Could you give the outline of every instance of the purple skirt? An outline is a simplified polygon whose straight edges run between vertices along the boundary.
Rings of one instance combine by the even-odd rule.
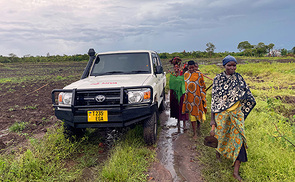
[[[170,117],[175,118],[179,120],[180,120],[184,121],[189,120],[189,115],[188,113],[182,114],[182,108],[184,97],[184,95],[182,95],[180,99],[180,103],[178,103],[178,100],[176,95],[173,90],[170,90]]]

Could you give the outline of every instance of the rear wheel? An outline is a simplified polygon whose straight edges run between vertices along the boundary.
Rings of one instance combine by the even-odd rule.
[[[152,116],[144,121],[144,139],[146,144],[151,145],[152,145],[156,143],[157,133],[157,112],[155,112],[157,111],[153,112]]]

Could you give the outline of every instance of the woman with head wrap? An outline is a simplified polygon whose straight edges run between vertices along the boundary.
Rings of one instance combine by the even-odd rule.
[[[247,117],[250,112],[256,104],[255,100],[251,92],[242,76],[238,73],[235,72],[237,62],[235,58],[229,55],[223,59],[223,64],[225,71],[219,74],[214,78],[212,90],[211,115],[211,120],[210,124],[212,127],[210,134],[211,136],[215,136],[218,140],[217,155],[218,159],[222,155],[229,159],[233,160],[234,170],[233,175],[237,180],[241,181],[241,178],[239,174],[240,162],[247,162],[247,152],[246,154],[247,144],[244,128],[244,121]]]
[[[185,122],[189,119],[187,113],[183,114],[182,113],[182,107],[185,90],[185,86],[183,73],[180,69],[181,60],[178,56],[169,61],[173,64],[174,72],[171,73],[169,82],[170,94],[170,117],[176,118],[178,122],[177,123],[179,131],[180,129],[180,122],[182,119],[183,123],[183,125],[184,131],[186,126]]]
[[[186,89],[184,100],[182,111],[184,113],[188,112],[190,115],[190,120],[192,124],[193,134],[193,138],[196,139],[196,127],[200,128],[200,122],[201,120],[205,121],[205,113],[207,112],[206,97],[206,90],[205,92],[206,87],[204,81],[203,74],[200,72],[196,72],[195,69],[195,62],[193,61],[189,61],[188,64],[188,68],[189,70],[184,74],[185,86],[185,91]]]

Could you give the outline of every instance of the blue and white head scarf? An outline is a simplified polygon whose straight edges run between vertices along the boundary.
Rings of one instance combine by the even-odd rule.
[[[232,56],[229,55],[227,56],[223,59],[223,66],[225,66],[228,62],[233,61],[237,64],[237,60]]]

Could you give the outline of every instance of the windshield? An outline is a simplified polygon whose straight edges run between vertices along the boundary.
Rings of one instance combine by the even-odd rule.
[[[90,76],[96,76],[110,74],[139,74],[137,73],[146,74],[151,73],[149,58],[149,54],[147,53],[123,53],[119,54],[112,54],[100,55],[96,57],[95,63],[91,72]]]

